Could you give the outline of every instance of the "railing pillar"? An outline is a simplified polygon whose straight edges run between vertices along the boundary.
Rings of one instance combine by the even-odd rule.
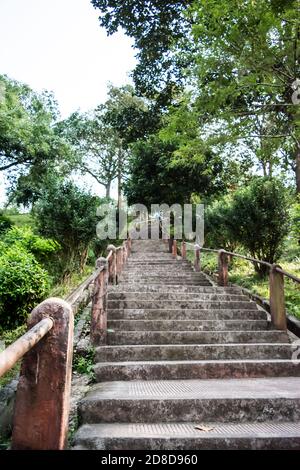
[[[99,258],[96,263],[96,269],[103,268],[95,280],[94,289],[93,299],[92,304],[91,327],[91,340],[92,344],[97,345],[106,344],[107,330],[107,304],[108,282],[109,273],[108,272],[108,267],[106,258]]]
[[[173,253],[173,245],[174,237],[172,234],[168,240],[169,246],[169,253]]]
[[[109,268],[109,281],[110,283],[115,285],[116,283],[117,272],[116,259],[116,247],[113,245],[108,245],[107,250],[108,254],[110,252],[112,252],[112,257],[110,261]]]
[[[119,247],[116,251],[116,281],[118,285],[120,274],[121,274],[122,266],[121,268],[122,256],[121,250]]]
[[[172,250],[172,255],[176,260],[177,256],[177,240],[174,239],[173,241]]]
[[[285,306],[284,283],[284,275],[276,270],[277,265],[273,264],[270,270],[269,278],[270,298],[270,310],[272,322],[275,328],[279,330],[287,330],[287,323]]]
[[[181,250],[182,259],[186,259],[186,242],[184,241],[182,241],[182,245]]]
[[[200,247],[199,245],[195,245],[195,256],[194,267],[196,272],[200,272],[201,268],[200,251]]]
[[[228,258],[226,253],[225,250],[219,250],[218,255],[218,282],[219,286],[228,286]]]
[[[45,318],[49,317],[53,319],[54,326],[40,342],[24,356],[22,363],[16,398],[12,439],[12,450],[63,450],[67,443],[68,421],[70,401],[71,376],[72,372],[73,334],[73,314],[71,306],[66,302],[57,298],[52,298],[43,302],[32,311],[28,321],[29,329]]]

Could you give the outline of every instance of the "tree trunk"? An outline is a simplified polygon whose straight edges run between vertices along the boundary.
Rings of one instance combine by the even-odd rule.
[[[122,186],[122,147],[122,143],[119,150],[118,161],[118,206],[120,210],[121,204]]]
[[[110,198],[111,185],[111,181],[109,181],[106,185],[105,187],[106,191],[106,198]]]
[[[83,273],[84,268],[86,264],[88,256],[88,251],[89,247],[88,247],[86,248],[85,248],[81,254],[80,259],[80,273]]]
[[[296,171],[296,193],[299,194],[300,194],[300,143],[298,142],[297,144],[295,160],[296,160],[295,173]]]

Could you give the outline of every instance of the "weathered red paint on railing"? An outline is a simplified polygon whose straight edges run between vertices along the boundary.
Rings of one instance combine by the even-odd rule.
[[[218,250],[201,247],[198,245],[193,245],[195,252],[195,257],[194,266],[196,271],[200,271],[201,267],[201,251],[204,251],[214,253],[218,255],[218,285],[226,287],[229,283],[228,266],[230,258],[237,257],[255,263],[264,265],[268,267],[270,271],[269,276],[269,299],[272,322],[275,328],[279,330],[287,330],[287,322],[285,304],[284,281],[284,275],[297,283],[300,283],[300,279],[297,277],[283,270],[280,266],[250,257],[245,256],[237,253],[227,251],[222,249]],[[187,243],[183,241],[182,245],[181,254],[182,258],[186,258],[186,247]],[[174,245],[175,239],[173,242],[173,247]]]
[[[99,271],[95,278],[93,299],[92,303],[91,326],[90,336],[92,344],[97,345],[105,345],[107,341],[107,306],[108,284],[117,284],[125,263],[131,251],[131,240],[127,239],[121,246],[116,248],[112,245],[108,246],[109,253],[107,258],[99,258],[96,263],[96,267]]]
[[[47,299],[35,308],[29,317],[28,324],[29,331],[0,354],[0,376],[12,367],[19,359],[23,357],[15,404],[13,432],[12,439],[12,449],[21,450],[61,450],[65,448],[67,441],[68,421],[70,402],[70,394],[72,370],[73,338],[74,323],[73,304],[75,309],[82,292],[94,283],[94,290],[91,329],[92,341],[97,344],[106,343],[107,325],[107,286],[109,281],[115,283],[131,250],[131,240],[126,240],[121,248],[110,250],[107,258],[97,260],[96,271],[68,297],[69,302],[56,298]]]
[[[18,361],[20,359],[42,339],[52,328],[54,323],[51,318],[45,318],[37,324],[3,351],[0,355],[0,377],[13,367]]]
[[[21,450],[61,450],[65,448],[67,441],[68,421],[70,401],[70,394],[72,367],[73,337],[73,313],[70,304],[60,299],[52,298],[43,302],[35,308],[29,318],[28,324],[29,328],[33,328],[46,318],[53,320],[53,326],[44,338],[37,343],[24,357],[22,363],[16,398],[12,439],[12,449]]]

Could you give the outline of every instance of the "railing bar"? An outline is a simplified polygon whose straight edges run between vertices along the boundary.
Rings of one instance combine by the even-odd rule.
[[[65,300],[67,302],[71,304],[72,305],[74,305],[85,289],[91,284],[104,268],[105,267],[100,267],[102,268],[99,268],[93,273],[84,281],[70,294],[68,296]]]
[[[200,246],[201,251],[205,251],[210,252],[217,253],[220,251],[218,250],[212,249],[201,247]]]
[[[269,267],[270,269],[272,266],[272,264],[264,261],[249,257],[232,252],[231,252],[224,250],[223,249],[223,253],[224,253],[227,255],[234,256],[243,259],[253,262],[261,264]]]
[[[53,320],[49,317],[42,320],[7,348],[0,354],[0,377],[4,374],[10,369],[30,350],[52,329],[54,324]]]
[[[287,272],[278,267],[276,267],[276,271],[288,277],[294,281],[298,283],[300,283],[300,277],[299,279],[296,275],[295,277],[294,275]]]

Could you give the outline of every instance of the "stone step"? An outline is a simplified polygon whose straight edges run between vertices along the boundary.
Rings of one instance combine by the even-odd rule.
[[[139,275],[150,277],[148,276],[155,277],[155,276],[162,277],[164,276],[167,277],[179,276],[188,277],[191,275],[198,275],[192,269],[188,268],[180,268],[178,269],[171,266],[163,269],[154,268],[156,269],[150,268],[145,266],[140,269],[127,269],[123,271],[122,276],[127,277],[131,276],[132,277],[141,276]]]
[[[162,331],[166,330],[187,331],[212,331],[221,330],[225,331],[229,330],[248,330],[267,330],[272,329],[270,322],[266,320],[189,320],[137,320],[108,320],[108,328],[117,331],[147,331],[151,330]]]
[[[227,301],[249,301],[249,297],[241,294],[203,293],[182,293],[170,292],[164,293],[150,292],[146,293],[142,292],[125,293],[115,292],[110,292],[108,298],[109,301],[116,300],[132,301],[139,300],[146,300],[148,301],[152,300],[156,302],[162,300],[174,300],[179,302],[200,301],[216,301],[220,302]]]
[[[157,278],[162,280],[172,278],[177,278],[189,280],[190,279],[206,279],[201,272],[197,273],[190,270],[186,272],[180,270],[172,272],[167,269],[161,272],[154,272],[150,270],[148,272],[144,270],[135,273],[131,273],[124,271],[123,272],[120,278],[121,280],[125,280],[129,278],[143,278],[141,279]]]
[[[288,360],[279,360],[269,359],[267,360],[235,360],[237,361],[223,360],[217,361],[213,360],[207,361],[165,361],[111,362],[97,363],[95,367],[96,380],[99,382],[112,381],[143,380],[163,380],[208,379],[252,378],[275,377],[300,377],[300,362]]]
[[[167,259],[168,260],[172,260],[176,261],[172,254],[166,251],[158,250],[154,251],[156,252],[151,251],[145,252],[140,252],[132,249],[130,257],[130,261],[141,260],[151,261],[154,260],[158,261]]]
[[[79,420],[83,423],[143,423],[146,417],[148,423],[173,422],[196,422],[203,423],[217,420],[224,423],[234,422],[238,423],[272,421],[277,422],[288,421],[293,422],[300,421],[300,378],[296,377],[280,378],[231,379],[150,381],[127,381],[105,382],[94,385],[84,399],[79,403]]]
[[[166,266],[183,267],[191,267],[191,263],[189,261],[173,259],[169,259],[155,260],[156,259],[151,260],[147,260],[133,259],[131,256],[126,263],[126,268],[131,267],[137,268],[141,266],[153,266],[162,267]]]
[[[193,293],[197,293],[201,294],[203,293],[216,294],[240,294],[241,292],[240,288],[229,287],[203,286],[196,286],[174,285],[171,291],[177,294]],[[119,285],[109,285],[109,292],[114,292],[121,293],[125,294],[134,292],[145,293],[146,296],[150,292],[167,293],[171,290],[160,284],[142,285],[133,283],[129,284],[123,283]]]
[[[272,330],[268,331],[262,331],[257,331],[134,331],[108,332],[107,341],[107,345],[154,344],[203,344],[226,343],[284,343],[289,341],[287,333],[283,331]]]
[[[223,360],[247,360],[284,359],[291,359],[293,348],[291,344],[285,343],[238,343],[234,344],[188,344],[172,345],[168,344],[162,345],[128,345],[100,346],[96,348],[96,353],[95,358],[96,362],[150,361],[182,361],[186,360],[190,361]]]
[[[212,286],[212,283],[209,281],[204,279],[202,280],[195,279],[193,280],[189,280],[170,278],[171,279],[166,279],[162,280],[160,284],[166,286],[176,286],[180,285],[187,286]],[[147,285],[154,284],[156,285],[159,281],[157,278],[153,279],[141,279],[136,278],[134,279],[127,279],[125,283],[124,284],[142,285],[147,284]],[[123,281],[121,280],[121,281],[123,285]]]
[[[262,423],[227,423],[215,422],[205,423],[209,431],[196,429],[202,424],[198,422],[190,423],[127,423],[87,424],[80,427],[75,436],[74,444],[78,450],[108,450],[112,451],[125,450],[164,450],[169,451],[196,450],[300,450],[300,422],[275,422],[271,421]]]
[[[267,312],[251,307],[251,309],[244,308],[242,309],[235,308],[199,309],[179,309],[181,308],[174,309],[148,308],[144,309],[110,308],[108,314],[108,319],[127,319],[150,320],[186,320],[190,319],[197,320],[235,320],[239,319],[244,320],[258,320],[267,318]]]
[[[257,310],[257,305],[253,302],[249,301],[203,301],[199,301],[195,300],[191,301],[177,300],[143,300],[108,300],[108,309],[115,309],[119,308],[128,309],[187,309],[238,309]]]

